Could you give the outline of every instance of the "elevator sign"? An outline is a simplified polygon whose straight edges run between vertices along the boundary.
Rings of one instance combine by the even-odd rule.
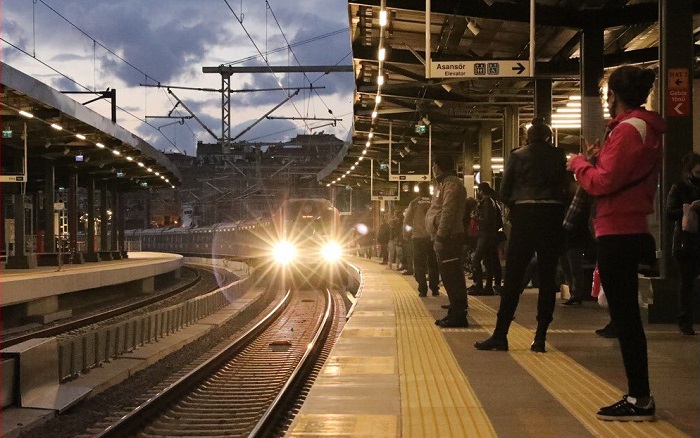
[[[668,72],[667,101],[666,115],[670,117],[690,116],[690,103],[691,99],[689,77],[690,77],[689,70],[684,68],[670,68]]]
[[[495,60],[473,61],[436,61],[432,60],[430,64],[430,78],[488,78],[511,77],[526,77],[530,76],[529,60]]]

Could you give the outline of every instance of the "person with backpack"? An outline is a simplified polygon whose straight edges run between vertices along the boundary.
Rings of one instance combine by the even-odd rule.
[[[425,181],[418,184],[419,190],[418,196],[409,203],[404,220],[404,233],[411,234],[413,250],[413,269],[414,277],[418,284],[419,297],[426,297],[429,287],[433,296],[439,296],[439,270],[432,240],[426,228],[425,220],[426,214],[431,205],[430,186],[429,182]],[[426,282],[426,272],[429,277]]]
[[[497,194],[486,181],[478,185],[477,198],[478,202],[474,216],[478,226],[478,231],[476,248],[472,257],[472,266],[474,278],[474,285],[467,290],[470,295],[493,295],[497,293],[494,287],[494,279],[496,288],[500,290],[502,275],[500,260],[498,255],[499,233],[503,226],[502,214],[496,198]],[[482,261],[485,267],[486,275],[486,284],[484,288],[483,277]]]
[[[552,131],[542,118],[534,118],[527,132],[527,145],[513,151],[507,163],[502,181],[501,200],[510,207],[511,230],[506,253],[505,283],[502,291],[495,329],[491,337],[475,344],[475,349],[508,351],[507,334],[520,298],[526,268],[536,252],[539,275],[539,290],[537,308],[537,327],[534,340],[530,348],[534,352],[545,353],[545,340],[548,327],[551,322],[559,287],[556,281],[557,264],[562,248],[566,182],[566,157],[564,151],[552,145]]]

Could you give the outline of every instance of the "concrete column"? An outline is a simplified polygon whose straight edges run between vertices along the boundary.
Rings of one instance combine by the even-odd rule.
[[[692,8],[693,0],[659,0],[660,32],[660,110],[668,125],[664,140],[660,197],[661,205],[657,207],[660,212],[665,211],[666,198],[671,186],[679,180],[682,157],[693,150],[692,78],[693,66],[693,16],[687,12]],[[649,322],[676,322],[678,292],[679,272],[671,253],[674,223],[661,213],[661,237],[662,261],[661,265],[662,279],[652,281],[653,295],[653,303],[649,305]],[[675,110],[678,102],[672,100],[670,94],[672,90],[676,97],[681,90],[688,90],[682,114]]]
[[[88,176],[87,181],[87,220],[87,248],[85,256],[85,260],[91,262],[96,262],[100,260],[99,256],[95,250],[95,182],[93,176]]]
[[[580,65],[581,87],[581,135],[591,144],[597,140],[603,141],[605,132],[605,122],[600,91],[600,82],[604,75],[604,29],[597,27],[590,27],[583,30],[581,40],[581,61]]]
[[[552,79],[535,79],[535,116],[544,118],[546,123],[551,125],[552,107]]]
[[[491,160],[492,156],[492,136],[491,125],[486,123],[482,123],[479,131],[480,163],[480,178],[481,182],[488,182],[493,188],[493,179],[492,164]]]
[[[78,196],[78,176],[75,168],[71,168],[69,175],[69,192],[68,196],[69,200],[68,210],[69,244],[70,259],[72,263],[78,264],[83,262],[82,253],[78,251],[78,225],[79,219]]]
[[[503,148],[503,154],[504,162],[506,162],[512,149],[519,147],[519,106],[506,106],[504,114]]]

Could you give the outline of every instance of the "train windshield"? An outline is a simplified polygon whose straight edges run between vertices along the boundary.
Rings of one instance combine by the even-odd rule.
[[[329,236],[334,234],[334,210],[330,202],[308,201],[290,201],[286,204],[285,213],[289,231],[296,233],[302,233],[307,236],[316,235]]]

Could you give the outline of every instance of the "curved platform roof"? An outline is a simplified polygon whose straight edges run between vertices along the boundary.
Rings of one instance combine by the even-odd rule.
[[[148,188],[169,188],[179,185],[182,179],[180,172],[166,156],[141,138],[62,93],[2,62],[0,100],[1,119],[2,125],[3,175],[21,172],[24,122],[27,124],[27,161],[29,190],[40,189],[43,185],[46,162],[55,164],[56,185],[66,185],[68,172],[62,171],[74,166],[80,175],[89,175],[95,178],[98,185],[107,183],[114,184],[120,192]]]

